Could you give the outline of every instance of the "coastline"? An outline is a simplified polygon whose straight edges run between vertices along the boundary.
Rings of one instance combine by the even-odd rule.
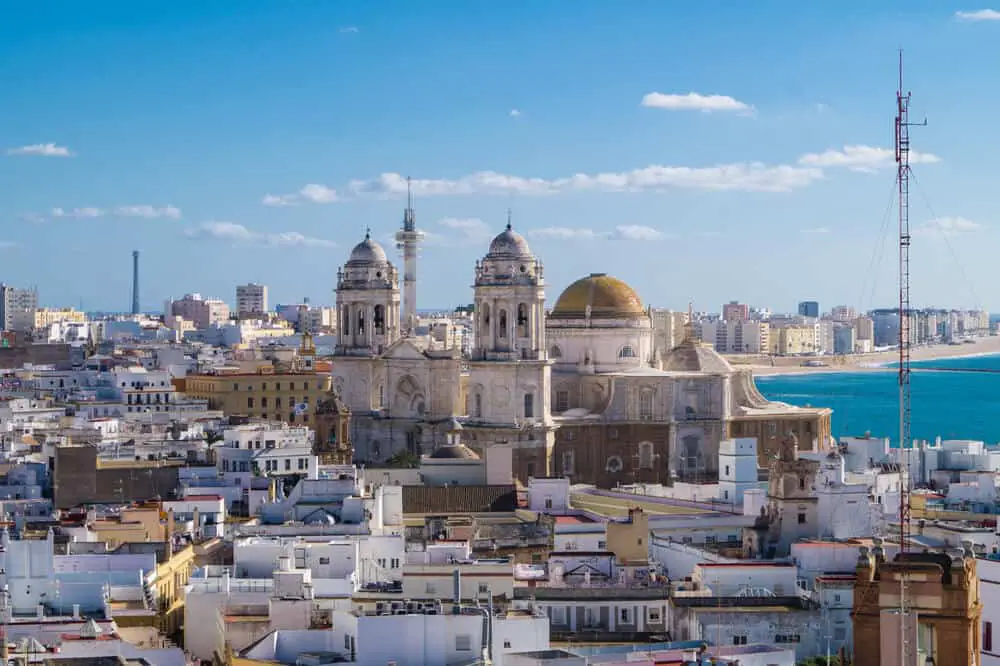
[[[755,377],[780,376],[848,372],[888,372],[896,370],[888,365],[898,361],[898,353],[895,349],[867,354],[843,356],[789,357],[773,357],[773,361],[769,357],[732,355],[726,357],[735,368],[751,368]],[[917,364],[921,362],[1000,355],[1000,335],[980,338],[975,338],[973,343],[956,345],[940,344],[916,347],[911,352],[911,362]],[[824,366],[803,366],[802,363],[810,360],[817,360],[829,364]]]

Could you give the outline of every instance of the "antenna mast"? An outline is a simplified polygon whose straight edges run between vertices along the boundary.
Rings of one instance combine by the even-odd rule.
[[[926,125],[926,120],[921,123],[909,123],[910,92],[904,92],[903,81],[903,53],[900,49],[899,60],[897,98],[897,111],[895,119],[895,154],[897,166],[899,255],[898,262],[899,365],[898,372],[899,402],[900,490],[900,553],[907,553],[911,518],[909,465],[912,445],[911,426],[911,336],[910,263],[909,252],[911,241],[909,218],[910,143],[909,130],[910,125]],[[908,604],[908,574],[903,570],[900,580],[900,655],[903,664],[911,664],[910,654],[912,647],[910,636],[912,614]]]

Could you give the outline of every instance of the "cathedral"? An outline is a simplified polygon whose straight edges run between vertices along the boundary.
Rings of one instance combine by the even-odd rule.
[[[529,477],[558,476],[607,488],[626,483],[704,482],[717,479],[719,441],[732,437],[756,437],[762,467],[779,451],[781,441],[793,434],[804,451],[827,449],[830,441],[830,409],[796,407],[766,400],[757,389],[750,371],[736,369],[690,332],[675,349],[656,349],[652,318],[636,292],[623,281],[603,273],[594,273],[569,284],[547,313],[543,264],[509,222],[475,266],[473,340],[468,355],[455,346],[413,333],[402,319],[399,274],[381,246],[367,234],[338,273],[336,294],[340,331],[333,361],[334,388],[351,414],[350,434],[356,463],[378,464],[400,456],[443,455],[454,420],[461,424],[463,444],[499,475],[526,481]]]

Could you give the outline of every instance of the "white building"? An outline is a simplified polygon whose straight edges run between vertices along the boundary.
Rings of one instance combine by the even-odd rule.
[[[9,286],[0,282],[0,330],[8,330],[13,327],[15,319],[19,313],[33,313],[39,306],[37,289],[33,288],[25,289]]]
[[[719,499],[740,507],[743,503],[745,491],[759,487],[757,459],[757,442],[755,438],[739,438],[720,441],[719,466]]]
[[[266,285],[254,283],[250,283],[245,285],[237,285],[236,290],[237,312],[238,317],[243,318],[254,316],[261,316],[268,312],[268,289]]]
[[[768,322],[756,320],[741,320],[729,321],[721,319],[701,322],[702,337],[703,341],[712,344],[718,353],[743,353],[754,354],[767,353],[769,345],[770,329]]]
[[[168,301],[165,310],[165,314],[189,320],[199,329],[208,328],[214,324],[223,324],[229,319],[230,311],[228,305],[219,299],[205,299],[200,294],[194,293],[185,295],[182,299]]]
[[[980,642],[982,666],[1000,666],[1000,635],[996,632],[1000,632],[1000,558],[994,553],[986,558],[979,558],[976,563],[980,584],[980,600],[982,604],[982,629]]]
[[[223,441],[216,449],[217,469],[224,474],[256,474],[268,476],[298,475],[310,479],[316,479],[318,468],[318,459],[312,452],[314,433],[310,428],[290,426],[286,424],[250,424],[226,428],[223,433]]]

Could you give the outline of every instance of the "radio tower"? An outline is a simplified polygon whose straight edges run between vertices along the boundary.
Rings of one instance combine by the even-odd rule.
[[[910,532],[910,486],[909,469],[911,446],[911,393],[910,389],[911,369],[911,317],[909,252],[911,241],[909,218],[910,141],[909,134],[909,106],[911,94],[903,89],[903,53],[899,52],[899,73],[897,95],[897,111],[895,121],[895,154],[897,166],[899,257],[898,263],[899,309],[899,361],[898,376],[899,398],[900,496],[899,514],[900,518],[900,550],[903,554],[907,551]],[[908,576],[905,571],[900,579],[900,623],[901,659],[903,664],[911,664],[910,653],[911,648],[910,629],[912,615],[908,603]],[[926,125],[926,121],[915,125]]]
[[[415,215],[412,203],[412,196],[411,179],[407,177],[407,206],[405,210],[401,228],[395,235],[397,249],[402,251],[404,267],[403,286],[403,322],[404,331],[412,331],[416,321],[416,278],[418,246],[424,234],[415,228]]]
[[[132,298],[131,314],[138,315],[140,311],[139,282],[139,250],[132,251],[133,263]]]

